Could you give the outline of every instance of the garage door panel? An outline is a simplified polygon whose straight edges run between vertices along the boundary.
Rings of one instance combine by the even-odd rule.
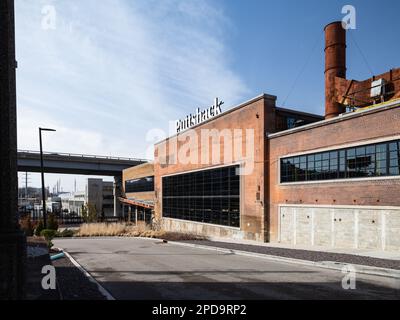
[[[295,209],[296,219],[296,244],[301,245],[311,245],[312,243],[311,238],[312,240],[311,232],[312,234],[312,209],[310,208],[297,208]]]
[[[282,243],[289,244],[293,244],[294,242],[294,212],[294,208],[288,207],[281,207],[280,211],[280,239]]]
[[[319,246],[331,246],[332,242],[332,217],[331,210],[327,208],[314,208],[314,245]]]
[[[363,249],[380,249],[382,246],[382,229],[381,212],[374,210],[358,210],[358,248]]]
[[[334,209],[334,244],[336,247],[347,248],[354,248],[355,238],[355,217],[353,209]]]
[[[385,238],[385,249],[387,250],[391,250],[396,251],[400,250],[400,210],[387,210],[389,211],[385,211],[385,227],[386,225],[385,232],[384,236]]]
[[[360,206],[348,207],[342,207],[294,206],[286,207],[282,204],[280,212],[280,235],[282,243],[301,245],[305,246],[310,245],[340,248],[354,248],[372,250],[381,250],[400,251],[400,210],[382,207],[364,207]]]

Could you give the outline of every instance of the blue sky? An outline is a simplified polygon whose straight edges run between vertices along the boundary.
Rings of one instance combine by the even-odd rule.
[[[323,27],[329,22],[342,19],[342,6],[349,3],[357,9],[357,28],[348,39],[348,78],[363,79],[379,73],[399,65],[400,44],[397,40],[400,27],[398,16],[400,2],[395,0],[330,1],[204,0],[100,0],[16,0],[16,24],[18,71],[18,145],[20,149],[38,149],[37,126],[54,127],[58,132],[45,135],[45,150],[52,151],[149,158],[154,140],[146,140],[146,135],[150,129],[168,130],[168,123],[189,113],[197,108],[210,105],[216,95],[225,101],[225,110],[263,92],[278,96],[278,105],[323,114],[324,98],[324,42]],[[50,6],[55,10],[55,29],[43,29],[44,8]],[[74,177],[62,176],[64,190],[73,188]],[[53,185],[59,176],[46,175],[46,185]],[[32,174],[31,185],[39,185],[39,177]],[[354,43],[354,38],[367,60],[368,67]],[[78,188],[82,188],[84,179],[78,177]]]

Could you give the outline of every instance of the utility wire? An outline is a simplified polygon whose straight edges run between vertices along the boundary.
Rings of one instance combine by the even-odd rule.
[[[301,69],[291,87],[287,95],[282,104],[282,107],[284,107],[287,101],[293,92],[300,78],[304,72],[309,63],[314,52],[323,37],[321,37],[320,33],[319,33],[314,45],[309,55]]]
[[[355,38],[352,33],[353,32],[347,32],[351,35],[350,36],[359,52],[363,59],[366,65],[372,76],[374,76],[374,74],[371,67],[370,66],[367,60],[365,54],[364,56],[363,52],[359,46]]]

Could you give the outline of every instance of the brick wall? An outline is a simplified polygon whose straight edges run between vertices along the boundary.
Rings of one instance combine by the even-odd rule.
[[[127,198],[135,198],[143,200],[154,200],[155,196],[154,192],[127,193],[125,193],[125,181],[128,180],[136,179],[150,176],[154,176],[154,164],[152,163],[147,163],[130,168],[129,168],[123,171],[122,179],[123,183],[123,192]]]
[[[291,154],[311,151],[322,148],[335,147],[339,148],[347,144],[355,143],[360,144],[372,139],[387,138],[400,135],[400,106],[396,107],[373,109],[366,112],[357,113],[352,116],[342,118],[338,117],[321,123],[321,125],[273,136],[269,140],[270,201],[269,220],[270,240],[275,242],[278,238],[278,224],[279,220],[278,209],[278,204],[328,205],[396,206],[400,206],[400,179],[371,180],[355,181],[350,180],[331,183],[311,183],[291,185],[279,185],[279,158]]]
[[[254,129],[254,158],[245,157],[241,158],[239,162],[254,161],[254,169],[252,174],[241,176],[240,221],[241,229],[240,235],[245,239],[264,241],[264,172],[265,146],[265,133],[268,126],[272,128],[275,126],[274,110],[276,97],[266,95],[255,99],[239,107],[232,111],[227,112],[221,116],[195,127],[194,130],[200,137],[202,129],[210,129],[225,130],[242,129],[245,138],[245,129]],[[210,164],[193,163],[185,164],[180,163],[176,164],[165,165],[155,162],[155,188],[156,196],[155,213],[159,219],[162,215],[162,176],[209,168],[220,165],[230,165],[224,162],[225,141],[221,138],[220,158],[220,163]],[[155,146],[155,159],[161,159],[161,151],[165,147],[167,151],[167,158],[171,159],[181,149],[185,142],[178,142],[176,150],[167,146],[171,139],[161,142]],[[206,230],[210,232],[217,230],[216,234],[208,234],[211,236],[220,236],[220,228],[194,228],[197,230]],[[197,151],[200,159],[205,147],[199,144]],[[246,145],[247,141],[243,139],[242,146],[243,154],[246,155]],[[187,224],[182,222],[182,228],[186,228]],[[176,221],[173,226],[177,228]],[[212,154],[209,155],[211,160]]]

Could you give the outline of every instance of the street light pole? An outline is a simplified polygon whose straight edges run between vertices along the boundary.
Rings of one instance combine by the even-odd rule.
[[[41,172],[42,195],[42,204],[43,220],[44,228],[47,228],[47,217],[46,198],[45,186],[44,175],[44,169],[43,156],[42,137],[42,131],[49,131],[53,132],[57,130],[45,128],[39,128],[39,132],[40,150]]]

